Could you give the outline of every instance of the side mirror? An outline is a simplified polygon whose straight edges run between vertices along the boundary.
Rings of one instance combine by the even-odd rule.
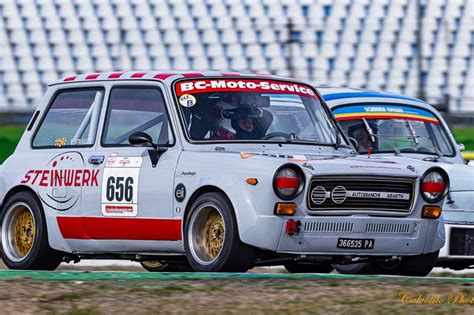
[[[156,146],[153,142],[153,141],[152,137],[148,134],[144,132],[138,131],[136,131],[129,136],[129,143],[134,146],[146,146],[156,148]]]
[[[354,147],[358,152],[359,150],[359,145],[358,141],[354,138],[352,137],[348,137],[348,138],[350,142]]]
[[[139,131],[132,133],[129,137],[129,143],[134,146],[144,146],[154,148],[147,151],[148,152],[153,168],[155,168],[162,154],[167,151],[167,148],[161,148],[154,144],[151,136],[144,132]]]
[[[465,145],[461,143],[460,143],[458,144],[457,144],[459,149],[461,152],[465,151]]]

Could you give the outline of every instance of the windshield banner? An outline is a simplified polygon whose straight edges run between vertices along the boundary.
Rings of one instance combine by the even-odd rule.
[[[193,80],[181,81],[176,84],[176,92],[178,97],[187,94],[205,93],[214,92],[247,92],[270,93],[295,94],[318,99],[317,95],[311,87],[304,85],[295,83],[279,81],[267,80],[243,79],[203,79],[201,80]]]
[[[333,112],[337,120],[352,120],[364,118],[369,119],[400,119],[415,120],[438,124],[440,123],[436,116],[428,111],[419,108],[404,106],[380,105],[359,105],[357,106],[347,106],[336,108]]]

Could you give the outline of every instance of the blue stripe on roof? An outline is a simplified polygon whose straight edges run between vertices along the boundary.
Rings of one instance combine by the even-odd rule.
[[[358,93],[341,93],[329,94],[323,95],[323,99],[326,101],[336,100],[340,99],[349,98],[358,98],[375,97],[386,98],[401,99],[406,100],[413,101],[425,104],[426,103],[422,101],[415,98],[410,97],[401,95],[390,94],[386,93],[374,92],[362,92]]]
[[[339,107],[333,111],[334,115],[347,114],[353,114],[358,113],[362,114],[367,113],[374,113],[407,114],[413,114],[432,118],[436,118],[436,116],[427,110],[418,108],[405,106],[387,105],[358,105],[354,106],[345,106]]]

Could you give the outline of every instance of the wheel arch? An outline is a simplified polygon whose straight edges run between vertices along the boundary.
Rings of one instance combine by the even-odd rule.
[[[42,210],[42,204],[36,193],[31,187],[23,185],[17,185],[19,186],[15,186],[8,191],[5,195],[0,206],[0,213],[3,213],[5,204],[9,201],[8,200],[16,194],[22,192],[26,192],[31,193],[38,202],[41,207],[41,211]]]
[[[216,186],[212,185],[205,185],[201,187],[200,187],[194,191],[187,202],[183,215],[183,220],[181,230],[181,232],[184,238],[184,230],[188,214],[194,202],[201,196],[207,193],[215,192],[220,193],[222,193],[229,203],[233,212],[234,217],[238,225],[238,220],[237,215],[236,215],[234,206],[231,201],[229,197],[224,190]]]

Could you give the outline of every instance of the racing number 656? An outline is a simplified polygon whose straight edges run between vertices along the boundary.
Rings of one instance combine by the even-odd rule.
[[[109,177],[107,181],[106,197],[108,201],[116,201],[120,202],[124,200],[128,202],[133,202],[133,186],[134,182],[133,177]]]

